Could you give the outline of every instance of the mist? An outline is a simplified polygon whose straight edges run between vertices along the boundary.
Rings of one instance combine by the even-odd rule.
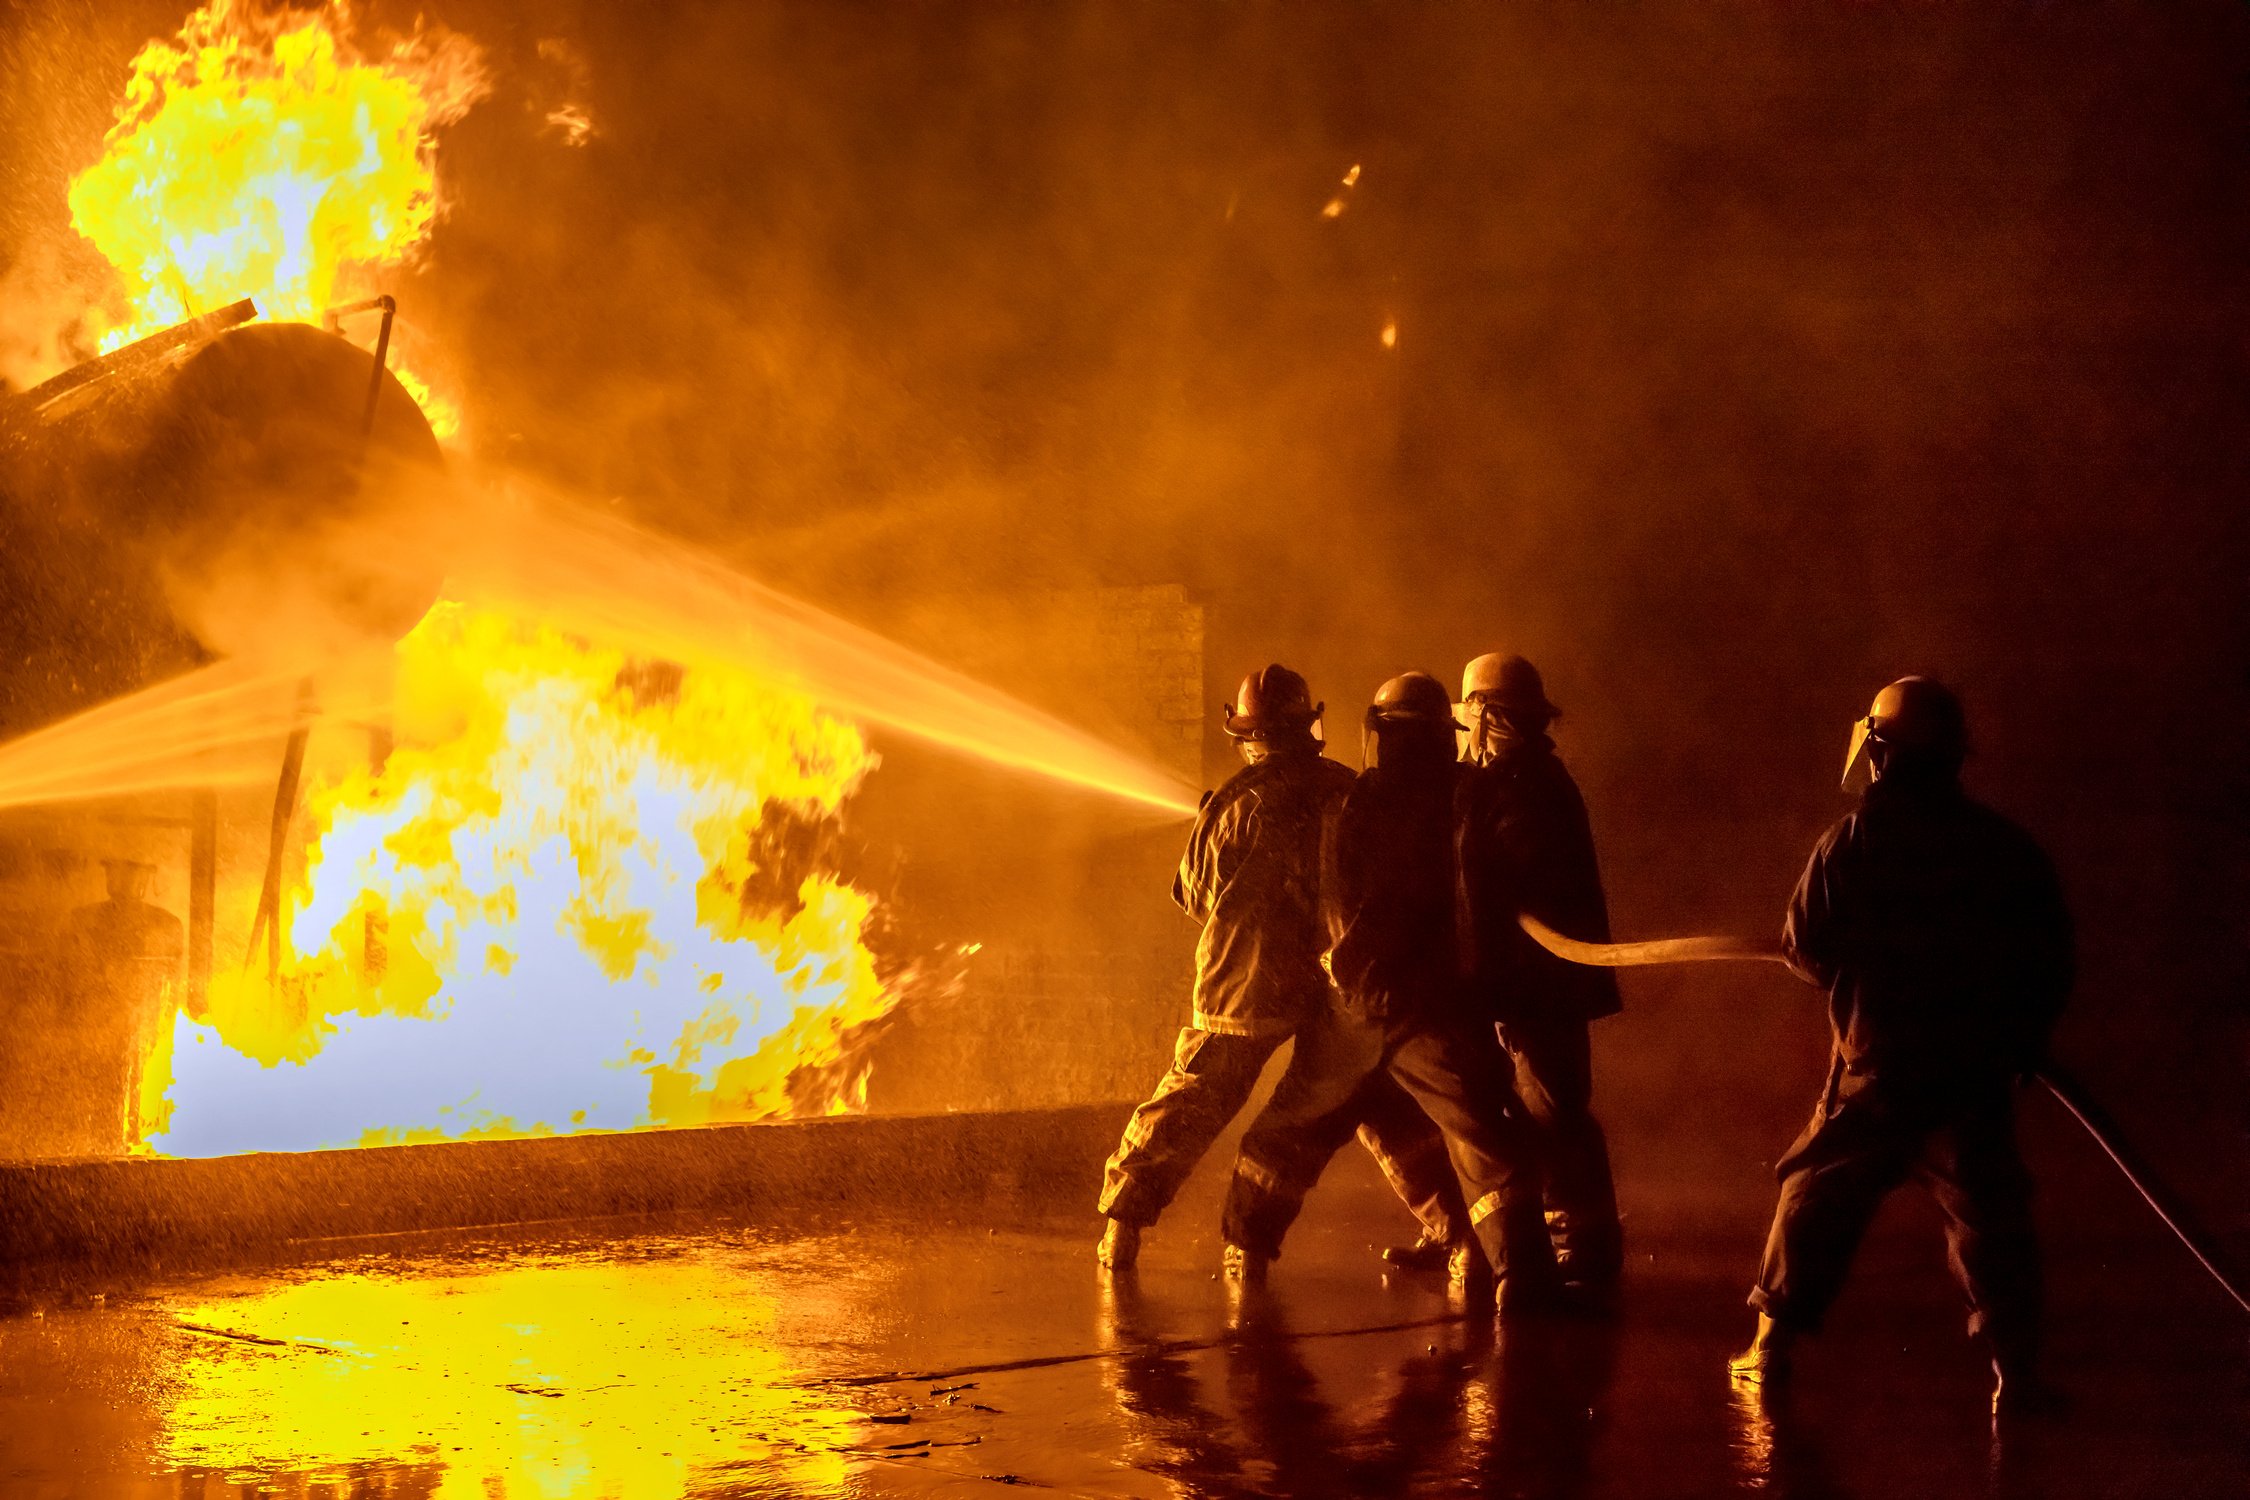
[[[2059,1046],[2140,1130],[2206,1145],[2204,1193],[2243,1181],[2245,821],[2244,418],[2244,18],[2237,7],[2044,6],[1993,11],[1241,5],[541,7],[452,0],[432,15],[486,48],[495,90],[442,140],[445,213],[423,262],[395,279],[409,342],[462,397],[469,452],[577,492],[835,614],[984,675],[1076,723],[1096,661],[1068,633],[992,635],[1003,601],[1105,585],[1178,585],[1204,612],[1204,705],[1269,659],[1306,671],[1344,759],[1375,684],[1412,666],[1445,678],[1485,649],[1526,651],[1566,713],[1557,736],[1591,803],[1620,936],[1769,931],[1811,839],[1844,806],[1834,784],[1847,726],[1884,680],[1921,670],[1963,691],[1977,744],[1970,783],[2055,851],[2081,923],[2086,977]],[[1709,971],[1629,980],[1626,1016],[1603,1033],[1609,1107],[1627,1133],[1678,1113],[1781,1137],[1823,1045],[1811,996],[1777,973]],[[109,99],[90,87],[11,88],[8,276],[68,257],[49,230],[64,171],[96,150]],[[68,51],[97,79],[179,14],[144,5],[50,22],[17,71]],[[1148,909],[1161,913],[1163,853],[1152,843],[1124,860]],[[1214,726],[1205,730],[1205,780],[1229,769]]]
[[[2245,476],[2241,16],[2231,8],[2032,7],[1987,14],[1772,11],[1074,6],[1008,10],[669,7],[656,12],[550,11],[533,32],[465,6],[451,20],[494,47],[506,89],[448,141],[456,198],[416,304],[494,397],[478,439],[579,477],[642,517],[942,655],[948,599],[1102,582],[1178,581],[1208,607],[1205,702],[1269,658],[1306,670],[1349,759],[1358,709],[1382,677],[1507,646],[1534,656],[1565,711],[1560,740],[1591,799],[1621,933],[1770,929],[1809,841],[1843,806],[1834,782],[1846,726],[1884,680],[1923,670],[1964,692],[1977,742],[1971,783],[2056,850],[2083,927],[2087,979],[2061,1042],[2153,1130],[2239,1140],[2244,964],[2242,490]],[[1633,979],[1613,1108],[1757,1089],[1755,1058],[1818,1068],[1816,1013],[1785,977],[1706,974]],[[571,148],[543,123],[541,91],[576,87],[594,134]],[[1065,703],[1074,671],[1023,640],[1022,680]],[[584,63],[574,80],[538,58],[548,36]]]

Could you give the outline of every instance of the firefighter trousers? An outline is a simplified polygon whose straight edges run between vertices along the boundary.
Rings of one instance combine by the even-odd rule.
[[[1566,1279],[1591,1282],[1613,1282],[1622,1272],[1622,1233],[1606,1137],[1591,1108],[1592,1082],[1589,1025],[1578,1018],[1501,1026],[1499,1038],[1513,1061],[1516,1091],[1538,1136],[1544,1172],[1544,1206],[1555,1251]]]
[[[1503,1281],[1543,1282],[1552,1278],[1553,1260],[1541,1217],[1533,1132],[1514,1095],[1512,1068],[1487,1023],[1373,1022],[1336,1011],[1300,1031],[1296,1055],[1241,1145],[1228,1194],[1223,1225],[1226,1239],[1264,1257],[1277,1255],[1287,1230],[1331,1157],[1350,1137],[1385,1084],[1402,1091],[1440,1131],[1467,1210],[1467,1222]]]
[[[1265,1065],[1289,1033],[1242,1037],[1190,1027],[1180,1030],[1173,1061],[1148,1100],[1136,1108],[1107,1167],[1098,1210],[1108,1217],[1144,1225],[1156,1221],[1221,1132],[1246,1104]],[[1373,1080],[1352,1115],[1342,1121],[1346,1139],[1354,1127],[1396,1191],[1433,1237],[1451,1239],[1467,1219],[1443,1140],[1413,1099],[1384,1076]]]
[[[1941,1089],[1904,1089],[1845,1073],[1838,1062],[1815,1116],[1776,1167],[1781,1190],[1752,1304],[1782,1325],[1815,1330],[1842,1287],[1854,1253],[1882,1199],[1912,1176],[1930,1189],[1944,1217],[1949,1265],[1969,1304],[1969,1330],[1990,1339],[1998,1351],[2018,1357],[2034,1354],[2039,1336],[2042,1273],[2030,1209],[2031,1183],[2015,1143],[2009,1085],[2003,1078]]]

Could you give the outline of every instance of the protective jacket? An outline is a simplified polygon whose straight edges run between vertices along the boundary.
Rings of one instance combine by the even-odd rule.
[[[1376,766],[1360,774],[1333,817],[1324,844],[1324,903],[1330,939],[1327,963],[1344,1007],[1357,1016],[1386,1023],[1440,1018],[1457,1010],[1461,992],[1455,928],[1456,883],[1453,812],[1462,769],[1448,760],[1432,766]]]
[[[1616,1013],[1621,1006],[1615,975],[1607,969],[1572,964],[1547,951],[1522,930],[1517,917],[1526,912],[1568,936],[1590,942],[1607,942],[1611,931],[1587,812],[1580,792],[1544,734],[1514,741],[1488,764],[1465,768],[1459,801],[1459,921],[1464,940],[1462,958],[1472,999],[1502,1024],[1589,1020]]]
[[[1843,1073],[1910,1085],[1974,1086],[2036,1065],[2074,978],[2073,930],[2055,871],[2028,833],[1967,796],[1950,778],[1886,778],[1869,787],[1860,806],[1822,837],[1791,900],[1782,943],[1799,976],[1828,990],[1836,1063]]]
[[[1324,944],[1318,917],[1320,841],[1324,820],[1354,783],[1351,770],[1316,753],[1283,753],[1243,768],[1206,799],[1196,820],[1173,887],[1173,898],[1186,913],[1204,924],[1198,947],[1192,1024],[1201,1030],[1237,1036],[1263,1036],[1291,1032],[1325,1006],[1330,988],[1319,961]]]

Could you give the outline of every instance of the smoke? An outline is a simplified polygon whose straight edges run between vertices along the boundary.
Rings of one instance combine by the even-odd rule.
[[[840,712],[1018,772],[1043,776],[1178,819],[1194,811],[1185,788],[1155,767],[932,660],[716,563],[701,551],[591,510],[521,480],[499,475],[478,483],[434,479],[421,502],[335,518],[310,533],[242,537],[178,588],[204,638],[236,643],[223,659],[0,747],[0,807],[243,780],[273,743],[311,715],[363,720],[385,714],[382,636],[348,630],[321,582],[348,575],[383,580],[393,594],[446,558],[449,597],[496,607],[614,647],[685,666],[711,664],[801,693]]]
[[[1107,582],[1178,581],[1209,606],[1207,703],[1264,660],[1289,661],[1345,713],[1390,673],[1516,648],[1544,666],[1602,839],[1621,931],[1769,930],[1811,837],[1834,815],[1838,737],[1877,684],[1919,668],[1962,688],[1984,745],[1972,782],[2054,844],[2088,924],[2083,1046],[2114,1052],[2140,989],[2176,996],[2150,1052],[2234,1057],[2244,869],[2239,779],[2202,724],[2243,725],[2240,482],[2240,263],[2249,243],[2232,11],[2015,10],[2003,16],[1647,7],[1628,16],[1336,6],[1157,8],[1090,3],[975,13],[678,5],[654,17],[585,11],[543,23],[591,63],[584,96],[601,133],[566,151],[503,98],[455,142],[461,206],[422,295],[484,379],[495,444],[875,626],[971,629],[979,595]],[[1701,1090],[1709,1050],[1816,1052],[1819,1032],[1781,980],[1639,977],[1615,1046],[1649,1099]],[[1782,1068],[1740,1080],[1759,1119],[1776,1107]],[[2086,677],[2105,682],[2099,723],[2083,713]],[[475,6],[452,24],[496,36]]]
[[[532,28],[501,0],[448,0],[440,18],[486,46],[496,91],[444,144],[454,210],[420,269],[391,288],[469,377],[467,434],[483,461],[532,474],[943,661],[983,625],[984,599],[1101,584],[1177,583],[1208,607],[1206,704],[1267,659],[1297,665],[1340,716],[1390,674],[1508,647],[1542,664],[1601,838],[1620,935],[1769,928],[1811,837],[1832,816],[1840,735],[1881,681],[1923,669],[1962,689],[1983,748],[1971,782],[2054,846],[2084,920],[2088,986],[2064,1043],[2152,1081],[2201,1068],[2205,1094],[2237,1087],[2250,859],[2237,753],[2245,709],[2242,277],[2250,230],[2236,8],[2046,7],[1909,16],[1876,11],[1305,6],[551,6]],[[1818,1027],[1781,981],[1639,976],[1606,1039],[1619,1112],[1730,1094],[1761,1131],[1808,1081],[1754,1059],[1818,1051]],[[1037,706],[1069,716],[1069,684],[1106,668],[1028,632],[1012,646]]]

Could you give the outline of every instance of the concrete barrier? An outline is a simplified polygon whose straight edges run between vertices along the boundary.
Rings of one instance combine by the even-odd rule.
[[[800,1220],[825,1208],[857,1213],[968,1201],[1003,1193],[1093,1202],[1101,1166],[1131,1106],[1104,1104],[1000,1112],[828,1119],[503,1141],[473,1141],[197,1159],[136,1159],[0,1164],[0,1265],[23,1269],[256,1259],[308,1240],[689,1210],[788,1214]]]

